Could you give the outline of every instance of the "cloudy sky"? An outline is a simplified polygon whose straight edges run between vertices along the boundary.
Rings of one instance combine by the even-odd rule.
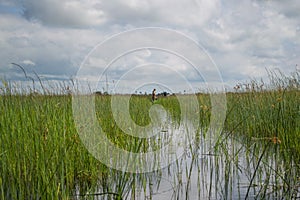
[[[99,44],[112,39],[116,40],[115,35],[123,32],[145,27],[158,27],[176,31],[195,41],[209,57],[216,66],[226,87],[232,87],[236,84],[254,78],[266,78],[267,73],[266,69],[272,70],[277,68],[287,74],[295,71],[300,64],[300,2],[296,0],[243,0],[239,1],[231,0],[150,0],[38,0],[0,0],[0,78],[11,81],[27,81],[22,70],[10,63],[16,63],[23,66],[28,75],[36,79],[35,72],[39,75],[42,81],[68,81],[76,76],[80,68],[90,64],[94,70],[86,74],[86,81],[92,81],[98,80],[98,89],[104,90],[113,88],[119,85],[120,91],[126,92],[150,90],[144,85],[161,84],[158,89],[165,87],[176,91],[191,90],[186,85],[191,84],[194,90],[203,87],[203,83],[207,82],[205,75],[208,65],[204,61],[203,66],[197,65],[199,74],[184,58],[167,50],[168,45],[178,46],[193,55],[187,43],[177,41],[174,36],[167,37],[162,34],[154,34],[150,36],[150,43],[156,44],[161,40],[166,47],[166,51],[148,48],[132,51],[126,45],[149,40],[148,34],[128,35],[120,42],[112,42],[104,48],[111,49],[106,52],[107,56],[116,59],[108,69],[107,65],[111,60],[105,60],[102,51],[93,54],[89,53],[103,47]],[[122,56],[114,54],[116,49],[126,50]],[[183,77],[182,82],[177,80]],[[163,83],[157,82],[164,79]]]

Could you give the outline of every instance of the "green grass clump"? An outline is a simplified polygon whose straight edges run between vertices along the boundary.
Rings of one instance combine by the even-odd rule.
[[[0,127],[1,131],[0,138],[1,143],[0,156],[1,160],[0,165],[0,195],[1,199],[38,199],[43,197],[43,199],[67,199],[69,195],[73,193],[76,185],[80,185],[82,189],[89,188],[93,185],[96,186],[96,181],[92,180],[98,180],[102,173],[105,173],[105,167],[94,159],[81,144],[73,123],[71,109],[71,96],[19,95],[5,95],[0,97],[0,108],[1,112],[0,121]]]
[[[225,124],[225,129],[240,135],[247,136],[248,138],[269,140],[280,145],[281,151],[294,157],[296,163],[300,163],[300,94],[299,87],[300,83],[299,74],[296,73],[293,78],[286,79],[278,76],[272,77],[271,81],[272,85],[270,85],[265,88],[260,87],[258,83],[253,81],[249,84],[245,84],[245,88],[240,87],[236,93],[227,93],[228,112]]]

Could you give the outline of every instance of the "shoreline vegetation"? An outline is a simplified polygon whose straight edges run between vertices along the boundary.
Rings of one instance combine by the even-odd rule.
[[[146,190],[145,184],[160,172],[153,172],[153,174],[132,174],[113,170],[102,164],[91,155],[82,144],[74,124],[72,112],[72,92],[68,86],[62,86],[58,88],[62,94],[53,94],[43,87],[43,92],[27,94],[28,88],[19,88],[3,81],[0,93],[0,132],[0,175],[0,199],[87,199],[102,198],[105,194],[107,199],[132,199],[138,184]],[[290,76],[286,76],[280,73],[269,72],[270,83],[252,80],[248,83],[236,85],[234,90],[226,93],[227,105],[226,117],[220,140],[214,147],[215,155],[220,151],[228,138],[237,138],[248,151],[245,156],[246,157],[253,153],[252,173],[246,185],[247,190],[242,198],[248,197],[251,191],[259,198],[267,198],[269,189],[266,185],[269,181],[268,177],[261,177],[261,185],[256,185],[254,190],[253,185],[258,175],[259,168],[270,159],[275,162],[275,169],[270,170],[276,174],[276,180],[272,187],[273,194],[277,197],[285,199],[300,198],[300,72],[296,71]],[[111,95],[98,93],[95,97],[96,112],[99,123],[114,143],[120,147],[138,152],[146,151],[152,144],[144,140],[125,135],[117,126],[114,120],[110,106]],[[150,123],[149,110],[152,104],[150,95],[131,95],[129,108],[131,117],[137,124],[143,126]],[[199,93],[198,97],[201,133],[206,132],[210,122],[211,106],[209,94]],[[167,110],[173,121],[180,121],[180,106],[175,95],[159,97],[155,104],[161,105]],[[228,159],[224,161],[234,166],[238,165],[239,159],[227,149],[223,149]],[[228,172],[225,176],[234,176]]]

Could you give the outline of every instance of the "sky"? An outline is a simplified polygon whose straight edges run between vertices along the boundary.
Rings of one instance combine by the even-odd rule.
[[[23,71],[12,63],[21,64],[28,75],[38,82],[38,79],[48,84],[61,82],[66,84],[82,75],[92,89],[120,93],[151,92],[151,88],[156,87],[158,91],[167,90],[171,92],[196,91],[201,90],[207,86],[216,87],[219,83],[227,88],[233,88],[236,84],[246,82],[252,79],[263,79],[267,81],[268,70],[279,70],[286,74],[299,70],[300,60],[300,2],[296,0],[240,0],[184,0],[130,0],[124,1],[116,0],[0,0],[0,79],[27,85],[33,82],[25,77]],[[196,64],[189,61],[200,57],[204,61]],[[138,46],[132,44],[147,45],[139,49],[131,49]],[[193,49],[196,43],[201,51]],[[178,54],[171,49],[182,52]]]

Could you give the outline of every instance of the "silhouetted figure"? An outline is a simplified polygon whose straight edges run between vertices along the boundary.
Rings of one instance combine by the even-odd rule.
[[[153,89],[152,94],[152,101],[153,103],[156,99],[157,101],[156,90],[157,89]]]

